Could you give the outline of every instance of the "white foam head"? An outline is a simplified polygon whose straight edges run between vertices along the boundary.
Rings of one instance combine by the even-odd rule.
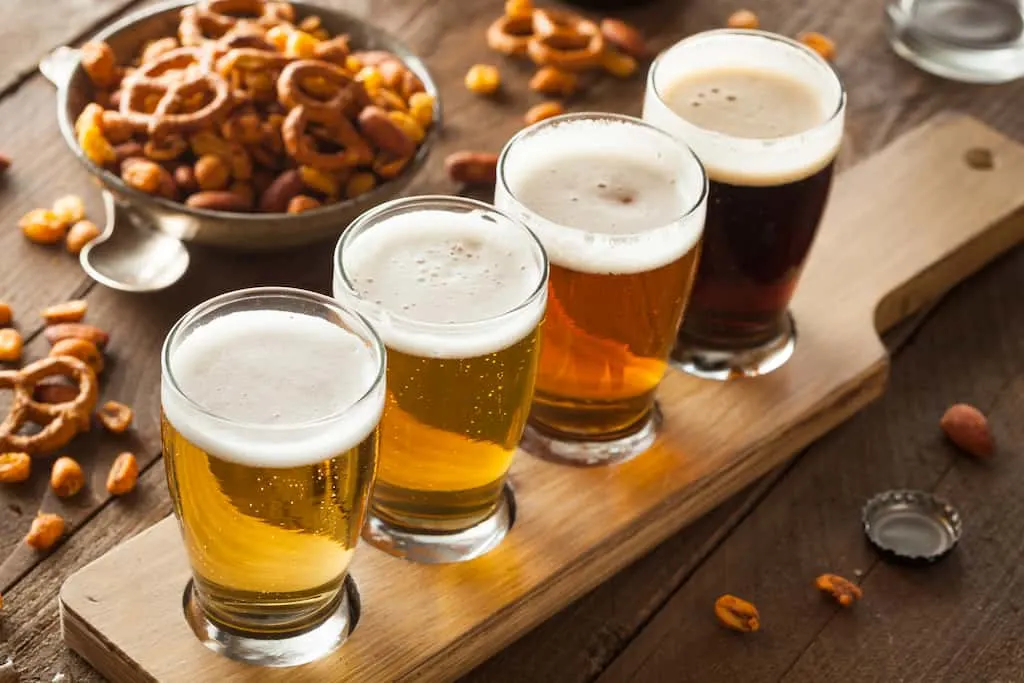
[[[608,114],[577,114],[549,119],[524,130],[507,143],[500,158],[495,200],[497,207],[528,225],[538,235],[552,263],[571,270],[599,274],[624,274],[644,272],[675,262],[694,247],[703,231],[707,182],[702,167],[689,149],[659,130],[634,118]]]
[[[334,297],[357,308],[372,322],[388,347],[415,356],[446,358],[468,358],[500,351],[525,338],[539,323],[545,309],[547,267],[542,248],[529,230],[483,204],[459,198],[412,198],[388,204],[356,221],[339,243],[334,276]]]
[[[321,462],[356,446],[370,434],[379,421],[383,407],[383,380],[376,382],[381,363],[371,345],[352,332],[317,316],[280,310],[265,309],[234,311],[202,323],[165,348],[161,403],[167,420],[189,441],[216,457],[246,465],[281,468]]]
[[[642,118],[671,133],[688,144],[701,160],[712,178],[745,185],[775,185],[808,177],[828,164],[836,156],[842,139],[845,109],[845,94],[836,73],[829,64],[810,49],[785,37],[760,31],[721,29],[696,34],[677,43],[658,56],[649,71]],[[735,137],[698,127],[683,118],[666,104],[665,95],[675,83],[702,72],[727,69],[765,71],[800,82],[816,95],[823,112],[821,125],[797,134],[765,140]]]

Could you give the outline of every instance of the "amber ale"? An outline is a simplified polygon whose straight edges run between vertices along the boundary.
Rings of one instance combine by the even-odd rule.
[[[603,114],[582,114],[552,119],[527,129],[508,143],[500,161],[495,204],[530,227],[542,241],[551,261],[548,309],[543,327],[537,390],[531,414],[531,428],[543,438],[543,455],[590,464],[620,460],[644,449],[650,436],[656,389],[664,376],[699,258],[707,178],[691,151],[669,135],[637,119]]]
[[[690,143],[704,164],[709,177],[710,193],[702,255],[691,299],[680,333],[676,356],[684,368],[700,375],[722,378],[762,374],[780,366],[792,354],[794,339],[787,309],[814,238],[829,195],[836,153],[841,140],[844,99],[842,87],[830,66],[805,47],[787,39],[760,32],[723,30],[706,32],[680,42],[658,58],[650,73],[643,117]]]

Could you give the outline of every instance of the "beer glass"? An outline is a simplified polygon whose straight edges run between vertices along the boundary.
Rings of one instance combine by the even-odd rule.
[[[548,309],[544,323],[536,395],[523,448],[542,457],[573,464],[594,465],[622,461],[647,449],[656,437],[655,392],[664,375],[698,261],[708,185],[701,165],[689,148],[657,128],[635,118],[611,114],[586,113],[551,118],[522,130],[507,143],[500,157],[495,200],[497,207],[526,224],[538,235],[551,261]]]
[[[456,197],[426,196],[398,199],[381,205],[358,218],[338,242],[335,256],[334,295],[339,300],[360,310],[380,332],[388,353],[386,405],[381,423],[380,466],[364,538],[388,553],[417,562],[442,563],[470,560],[497,546],[512,523],[506,476],[524,427],[534,389],[538,351],[538,330],[546,303],[547,263],[542,247],[527,228],[480,202]]]
[[[161,419],[163,449],[170,493],[194,576],[185,598],[186,620],[206,647],[234,659],[263,666],[291,666],[318,659],[342,644],[351,629],[352,617],[346,582],[347,572],[363,526],[376,464],[378,424],[383,409],[385,350],[375,333],[360,315],[319,294],[284,288],[259,288],[226,293],[197,306],[177,322],[166,338],[162,352]]]
[[[674,134],[694,149],[707,171],[711,189],[700,265],[674,357],[682,369],[697,376],[721,380],[768,373],[784,364],[793,354],[796,333],[787,310],[830,192],[834,161],[842,139],[845,104],[844,90],[834,69],[811,49],[788,38],[760,31],[723,29],[701,33],[682,40],[657,57],[649,71],[642,118]]]

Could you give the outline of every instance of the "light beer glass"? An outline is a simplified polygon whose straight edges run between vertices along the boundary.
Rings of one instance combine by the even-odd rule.
[[[723,380],[736,377],[764,375],[783,365],[793,354],[796,336],[788,307],[813,241],[830,192],[835,158],[842,138],[845,106],[844,90],[834,69],[810,48],[784,37],[760,31],[723,29],[702,33],[682,40],[657,57],[649,72],[642,118],[676,135],[696,152],[709,174],[710,194],[701,260],[673,357],[684,371],[702,377]]]
[[[556,117],[528,127],[509,140],[500,156],[495,201],[498,208],[529,226],[537,234],[550,259],[549,305],[543,328],[537,388],[524,447],[535,454],[559,461],[590,465],[622,461],[647,449],[656,436],[655,392],[666,371],[667,361],[688,297],[699,256],[707,189],[705,173],[693,153],[670,135],[638,119],[619,115],[588,113]]]
[[[534,388],[538,354],[538,330],[546,303],[547,263],[542,247],[528,229],[485,204],[457,197],[426,196],[401,199],[380,205],[357,219],[338,242],[335,258],[334,297],[360,310],[380,333],[388,352],[386,405],[381,423],[380,466],[364,538],[390,554],[425,563],[469,561],[499,544],[512,522],[506,476],[524,428]]]
[[[379,420],[384,405],[385,349],[372,329],[357,313],[320,294],[285,288],[259,288],[226,293],[197,306],[177,322],[166,338],[162,352],[161,415],[163,449],[169,489],[194,576],[185,598],[186,619],[205,646],[233,659],[264,666],[290,666],[312,661],[340,646],[353,626],[346,583],[348,568],[363,527],[376,465]]]

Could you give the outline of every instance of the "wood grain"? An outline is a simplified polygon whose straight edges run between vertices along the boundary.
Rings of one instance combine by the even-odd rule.
[[[1024,320],[1018,295],[1024,285],[1024,248],[1019,248],[952,294],[894,364],[888,393],[883,399],[815,445],[678,592],[598,680],[602,683],[634,681],[710,682],[744,680],[824,683],[867,680],[968,682],[1018,680],[1022,654],[1011,633],[1019,625],[1020,537],[1020,479],[1023,474],[1020,380],[1024,375]],[[927,569],[900,568],[881,562],[865,541],[858,518],[864,500],[881,490],[901,487],[931,489],[953,501],[965,516],[965,535],[954,554],[941,564]],[[946,442],[936,424],[946,406],[957,401],[973,402],[989,414],[1000,450],[987,465],[967,459]],[[762,612],[764,630],[748,638],[722,630],[710,611],[715,598],[726,591],[754,601]],[[815,575],[828,571],[849,576],[863,575],[864,599],[850,611],[843,611],[812,588]]]
[[[711,385],[675,373],[665,380],[660,397],[666,425],[661,440],[644,456],[613,469],[576,470],[521,456],[512,467],[519,512],[516,526],[499,549],[469,564],[433,568],[402,562],[368,549],[357,555],[352,568],[366,607],[355,635],[340,652],[322,662],[286,673],[289,681],[315,680],[329,670],[368,680],[443,680],[473,665],[664,538],[841,421],[881,392],[886,359],[873,329],[873,311],[882,299],[898,301],[893,310],[905,313],[950,284],[930,276],[922,286],[914,276],[943,270],[956,278],[984,261],[975,255],[978,243],[1000,252],[1024,236],[1015,177],[1024,170],[1024,149],[966,118],[948,118],[921,129],[839,179],[832,204],[848,211],[829,211],[801,291],[793,305],[801,340],[793,360],[781,371],[755,381]],[[188,572],[178,539],[176,523],[169,519],[69,579],[62,591],[67,641],[95,664],[128,677],[128,660],[140,661],[146,674],[127,679],[191,680],[198,676],[250,681],[253,672],[205,651],[175,615]],[[963,150],[981,145],[992,149],[1001,161],[981,179],[962,162]],[[970,210],[937,209],[930,198],[956,188],[979,200]],[[146,567],[146,574],[176,578],[127,586],[111,579],[121,566]],[[602,509],[602,525],[593,525],[589,516],[550,513],[566,505],[573,510]],[[151,630],[139,631],[136,605],[153,612]],[[893,244],[908,244],[904,258],[891,258]],[[868,211],[856,208],[864,195],[875,198]],[[280,672],[265,672],[260,680],[279,680]],[[963,262],[955,255],[962,246],[970,252]],[[924,235],[906,226],[930,225]],[[924,180],[912,170],[929,169]],[[706,416],[699,424],[687,416]]]

